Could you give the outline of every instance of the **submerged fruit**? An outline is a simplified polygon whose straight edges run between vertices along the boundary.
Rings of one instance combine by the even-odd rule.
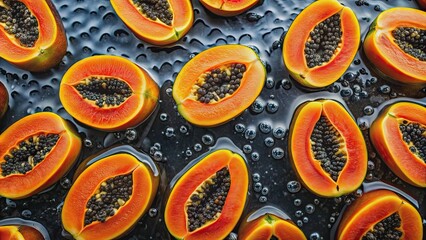
[[[41,233],[33,227],[23,225],[21,226],[0,226],[0,239],[9,240],[43,240],[45,239]]]
[[[65,74],[61,82],[59,96],[64,108],[77,120],[89,126],[99,129],[109,131],[123,130],[130,127],[133,127],[147,118],[155,108],[159,97],[159,90],[158,86],[145,70],[125,58],[113,56],[94,56],[82,60],[73,65]]]
[[[314,88],[323,87],[329,85],[338,79],[344,73],[351,63],[356,54],[360,41],[360,27],[357,19],[354,13],[350,8],[342,6],[337,0],[323,0],[316,1],[303,10],[295,19],[289,29],[284,39],[283,52],[284,62],[291,76],[301,84],[305,86]]]
[[[374,146],[388,167],[399,177],[403,180],[418,187],[426,187],[426,107],[418,104],[406,102],[400,102],[392,105],[385,109],[373,123],[370,129],[370,137]]]
[[[264,67],[257,55],[253,50],[245,46],[239,45],[226,45],[211,48],[200,53],[189,61],[182,69],[175,80],[173,88],[173,97],[177,104],[179,113],[188,121],[196,125],[203,126],[214,126],[227,122],[239,114],[252,104],[261,91],[265,82],[266,72]]]
[[[245,161],[241,156],[226,149],[222,149],[213,152],[206,156],[188,170],[175,182],[167,202],[165,210],[165,223],[170,233],[175,237],[179,239],[223,239],[230,233],[237,223],[244,208],[246,200],[248,188],[248,173]]]
[[[146,165],[134,156],[128,153],[118,153],[100,159],[96,161],[81,172],[76,179],[65,199],[62,211],[62,222],[65,229],[76,239],[114,239],[126,233],[148,209],[156,195],[159,179]]]
[[[258,0],[220,0],[222,1],[214,0],[200,0],[200,1],[207,9],[215,14],[222,16],[226,16],[226,17],[239,15],[240,14],[246,11],[255,5],[260,1]]]
[[[269,207],[265,206],[247,217],[244,222],[240,225],[238,233],[238,239],[245,240],[269,240],[273,239],[280,240],[290,239],[295,240],[305,240],[306,238],[304,234],[288,217],[280,216],[275,215],[272,211],[269,211]]]
[[[337,239],[342,240],[356,240],[361,239],[365,240],[372,239],[400,239],[421,240],[423,233],[422,220],[418,211],[410,203],[393,192],[386,190],[377,190],[366,193],[361,197],[357,199],[345,210],[337,232]]]
[[[81,142],[80,138],[71,125],[59,116],[53,113],[45,112],[41,112],[23,118],[6,129],[0,136],[0,196],[15,199],[28,197],[50,186],[62,177],[72,165],[78,156],[81,148]]]
[[[7,110],[8,106],[9,98],[8,92],[6,88],[2,82],[0,82],[0,119],[2,118]]]
[[[177,41],[187,33],[193,24],[193,10],[190,0],[161,0],[157,1],[141,0],[130,0],[126,1],[120,0],[111,0],[111,4],[118,15],[134,34],[141,39],[147,42],[158,45],[166,45]]]
[[[59,16],[50,0],[41,1],[19,0],[4,0],[0,2],[0,57],[22,69],[35,72],[44,71],[58,64],[66,53],[67,43],[65,32]]]
[[[351,116],[342,105],[335,101],[331,100],[322,100],[309,102],[299,106],[292,120],[289,138],[289,149],[291,161],[295,171],[306,187],[314,193],[321,196],[328,197],[334,197],[349,193],[357,189],[362,182],[365,176],[367,168],[367,151],[365,142],[361,132]]]
[[[426,12],[420,10],[400,7],[396,7],[382,12],[370,26],[370,30],[364,42],[364,50],[365,54],[370,61],[379,71],[395,80],[405,83],[426,83]]]

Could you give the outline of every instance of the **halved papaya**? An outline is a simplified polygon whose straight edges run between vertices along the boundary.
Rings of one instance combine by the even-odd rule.
[[[9,97],[8,92],[6,88],[2,82],[0,82],[0,120],[3,117],[6,112],[8,107]]]
[[[25,198],[34,194],[50,186],[62,177],[72,165],[77,158],[81,148],[81,141],[79,136],[72,126],[66,121],[56,114],[48,112],[40,112],[24,117],[5,130],[0,136],[0,196],[15,199]]]
[[[377,70],[395,80],[405,83],[426,83],[426,50],[425,46],[426,42],[426,12],[416,9],[400,7],[396,7],[381,12],[372,24],[363,44],[365,54],[369,60]]]
[[[348,7],[342,6],[337,0],[323,0],[319,1],[315,1],[303,10],[294,20],[285,36],[283,48],[283,54],[284,62],[291,76],[302,85],[313,88],[318,88],[327,86],[339,79],[350,65],[355,56],[359,46],[360,40],[360,27],[357,18],[352,10]]]
[[[177,41],[185,35],[189,31],[192,26],[194,17],[191,2],[190,0],[165,0],[153,1],[131,0],[126,1],[120,0],[111,0],[111,4],[117,14],[121,19],[138,38],[155,45],[166,45]]]
[[[426,187],[426,107],[418,104],[407,102],[398,102],[390,106],[383,110],[378,118],[372,124],[370,130],[370,136],[372,143],[388,167],[399,177],[403,180],[413,185],[420,187]]]
[[[237,223],[242,213],[246,202],[248,187],[248,170],[244,159],[238,154],[226,149],[221,149],[213,152],[204,157],[180,176],[173,186],[165,208],[165,222],[168,229],[171,234],[178,239],[223,239],[230,233]]]
[[[358,188],[361,184],[366,174],[368,157],[366,145],[362,134],[356,123],[351,116],[340,103],[333,100],[319,100],[305,103],[298,107],[291,124],[289,139],[289,148],[290,158],[294,169],[301,180],[308,189],[319,196],[328,197],[335,197],[350,193]]]
[[[193,58],[182,68],[175,81],[173,87],[173,97],[177,104],[179,113],[188,121],[196,125],[206,127],[220,125],[230,120],[242,112],[253,103],[262,90],[266,76],[265,68],[256,54],[251,48],[240,45],[224,45],[211,48],[200,53]]]
[[[304,233],[289,219],[285,219],[272,213],[268,211],[267,206],[258,210],[254,213],[248,216],[242,223],[239,228],[238,233],[238,239],[245,240],[268,240],[272,239],[283,240],[287,239],[298,240],[306,240]],[[260,211],[262,211],[262,214],[253,219],[247,220],[253,215]]]
[[[423,235],[422,219],[416,208],[403,198],[391,191],[387,190],[376,190],[371,192],[366,193],[361,197],[357,199],[344,211],[343,216],[338,228],[337,235],[337,239],[342,240],[375,239],[400,239],[421,240]]]
[[[58,64],[66,53],[67,43],[65,31],[59,16],[54,6],[50,0],[41,1],[23,0],[4,0],[0,2],[0,14],[3,18],[0,18],[0,57],[20,68],[30,71],[38,72],[47,70]]]
[[[137,222],[149,208],[156,194],[159,178],[153,174],[152,170],[134,156],[128,153],[118,153],[100,159],[87,167],[76,179],[66,197],[62,210],[62,223],[65,229],[77,240],[90,239],[114,239],[127,233]]]
[[[203,6],[213,13],[217,15],[228,17],[238,15],[246,11],[255,5],[260,1],[258,0],[205,0],[200,0]]]
[[[156,106],[159,96],[159,87],[149,75],[147,72],[129,60],[122,57],[102,55],[104,56],[94,56],[81,60],[72,66],[64,75],[60,86],[59,95],[61,101],[64,107],[74,118],[83,123],[94,128],[109,131],[123,130],[127,128],[132,127],[140,123],[150,115]]]
[[[0,239],[9,240],[46,240],[43,236],[39,231],[32,227],[23,225],[18,226],[14,225],[16,226],[0,226]]]

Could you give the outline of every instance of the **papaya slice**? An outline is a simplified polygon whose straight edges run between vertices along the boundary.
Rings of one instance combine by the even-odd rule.
[[[241,156],[226,149],[221,149],[210,153],[186,171],[174,184],[166,204],[165,213],[165,222],[168,229],[171,234],[178,239],[223,239],[230,233],[237,223],[242,213],[246,202],[248,187],[248,171],[245,161]],[[209,205],[210,200],[214,205]]]
[[[192,6],[190,0],[161,0],[157,1],[137,0],[130,0],[126,1],[120,0],[111,0],[111,3],[116,13],[132,32],[140,39],[152,44],[159,45],[165,45],[173,43],[177,41],[185,35],[191,29],[194,19]]]
[[[153,173],[149,167],[132,155],[127,153],[118,153],[101,159],[88,166],[76,179],[65,199],[62,211],[62,222],[64,229],[70,233],[75,239],[114,239],[123,235],[133,227],[150,206],[156,194],[159,180]]]
[[[304,9],[295,19],[291,25],[284,39],[283,52],[284,62],[291,76],[299,83],[307,87],[318,88],[327,86],[338,80],[350,65],[355,56],[360,43],[360,27],[357,18],[354,13],[349,7],[345,7],[335,0],[323,0],[314,2]]]
[[[420,10],[400,7],[395,7],[382,12],[378,16],[372,24],[363,44],[365,55],[377,70],[395,80],[405,83],[426,83],[426,49],[425,45],[426,39],[426,12]]]
[[[366,193],[361,197],[357,199],[344,211],[343,216],[338,228],[337,235],[337,239],[347,240],[370,239],[402,239],[421,240],[423,233],[422,220],[418,211],[410,203],[393,192],[388,190],[376,190],[371,192]]]
[[[243,13],[255,5],[260,1],[258,0],[200,0],[203,6],[213,13],[217,15],[228,17],[233,16],[239,15],[239,14]]]
[[[379,116],[373,123],[370,129],[370,137],[373,145],[389,168],[400,178],[410,184],[420,187],[426,187],[426,108],[418,104],[407,102],[398,102],[384,109]]]
[[[48,112],[42,112],[31,115],[25,117],[16,122],[4,131],[0,136],[0,196],[15,199],[25,198],[34,194],[50,186],[62,177],[72,165],[77,158],[81,148],[81,141],[79,136],[69,123],[56,114]]]
[[[3,117],[6,112],[8,107],[9,97],[8,92],[6,88],[2,82],[0,82],[0,120]]]
[[[36,229],[29,226],[21,225],[23,226],[0,226],[0,239],[11,240],[43,240],[45,239],[41,233],[37,230]]]
[[[350,193],[358,188],[364,179],[367,168],[367,150],[365,142],[361,132],[354,120],[341,104],[333,100],[320,100],[305,103],[298,107],[292,121],[289,138],[289,146],[290,158],[294,169],[301,180],[308,189],[319,196],[328,197],[335,197]]]
[[[159,87],[145,70],[125,58],[114,56],[93,56],[79,61],[70,68],[64,75],[60,87],[59,96],[63,106],[74,118],[83,123],[94,128],[109,131],[123,130],[127,128],[135,126],[143,121],[149,116],[156,106],[159,96]]]
[[[59,16],[54,6],[50,0],[41,1],[23,0],[1,0],[0,3],[0,38],[0,57],[14,65],[25,70],[37,72],[45,71],[53,67],[58,64],[66,53],[67,43],[65,31]]]
[[[216,126],[225,123],[238,115],[251,105],[260,93],[263,87],[266,76],[266,72],[264,67],[257,55],[251,48],[240,45],[224,45],[211,48],[200,53],[189,61],[182,69],[175,80],[172,93],[179,112],[185,119],[193,124],[204,127]]]
[[[247,218],[240,226],[238,232],[238,239],[245,240],[268,240],[272,239],[283,240],[287,239],[298,240],[306,240],[304,233],[289,219],[285,219],[270,212],[268,210],[264,211],[262,215],[257,216],[257,218],[251,219],[249,220],[250,217],[254,215],[258,212],[268,208],[268,206],[265,206],[247,217]]]

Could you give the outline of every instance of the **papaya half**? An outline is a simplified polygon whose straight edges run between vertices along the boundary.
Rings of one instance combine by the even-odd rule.
[[[350,205],[345,210],[337,232],[337,240],[343,240],[374,239],[396,239],[421,240],[423,235],[422,219],[416,208],[403,198],[391,191],[387,190],[377,190],[366,193],[361,197],[357,199]]]
[[[363,45],[365,55],[379,73],[386,75],[394,80],[404,83],[426,84],[426,12],[416,9],[400,7],[396,7],[381,12],[371,25]]]
[[[3,117],[6,112],[8,107],[9,97],[8,92],[6,88],[2,82],[0,82],[0,120]]]
[[[366,144],[362,134],[356,123],[351,116],[340,103],[333,100],[319,100],[305,103],[298,107],[293,117],[289,135],[289,150],[291,162],[295,171],[305,186],[311,191],[319,196],[328,197],[335,197],[350,193],[358,188],[361,184],[366,174],[368,158]]]
[[[228,17],[233,16],[239,15],[239,14],[243,13],[255,5],[260,1],[258,0],[219,0],[221,1],[215,0],[200,0],[203,6],[213,13],[217,15]]]
[[[137,37],[149,43],[157,45],[165,45],[173,43],[177,41],[185,35],[191,29],[194,19],[192,6],[190,0],[165,0],[153,1],[131,0],[126,1],[120,0],[111,0],[111,4],[119,17]]]
[[[137,222],[149,208],[156,194],[159,180],[158,176],[155,176],[149,167],[132,155],[127,153],[118,153],[106,157],[99,160],[90,165],[78,175],[66,197],[64,203],[62,210],[62,222],[64,229],[72,235],[76,240],[93,239],[114,239],[127,233]]]
[[[174,83],[172,93],[179,112],[185,119],[193,124],[204,127],[216,126],[225,123],[238,115],[251,105],[260,93],[263,87],[266,76],[266,70],[257,55],[251,48],[240,45],[224,45],[208,49],[200,53],[186,63],[178,75]]]
[[[187,170],[174,184],[166,204],[164,217],[166,225],[169,231],[175,238],[188,240],[207,239],[223,239],[230,233],[237,223],[242,213],[246,202],[249,180],[247,167],[245,161],[241,156],[226,149],[220,149],[209,154]]]
[[[415,103],[405,102],[398,102],[384,109],[376,120],[372,124],[370,130],[370,136],[372,144],[388,167],[401,179],[413,185],[420,187],[426,187],[426,107]]]
[[[67,42],[64,28],[59,15],[50,0],[37,1],[29,0],[2,0],[0,3],[0,38],[0,57],[14,65],[25,70],[37,72],[45,71],[57,65],[62,59],[66,52],[67,46]]]
[[[289,239],[296,240],[306,240],[304,233],[289,219],[284,219],[271,213],[266,211],[263,215],[259,215],[257,218],[249,220],[245,219],[240,226],[238,232],[238,239],[245,240],[268,240],[272,239],[283,240]],[[251,215],[247,216],[250,217]]]
[[[79,136],[72,126],[65,120],[56,114],[48,112],[40,112],[25,117],[16,122],[5,130],[0,136],[0,196],[15,199],[25,198],[34,194],[50,186],[62,177],[72,165],[77,158],[81,148],[81,141]]]
[[[0,239],[9,240],[46,240],[43,236],[39,231],[32,227],[23,225],[19,225],[21,226],[0,226]]]
[[[319,1],[315,1],[303,10],[295,19],[286,33],[283,46],[283,54],[284,62],[291,76],[298,82],[306,87],[319,88],[329,85],[339,79],[350,65],[356,54],[360,43],[360,27],[356,16],[350,8],[342,5],[336,0],[323,0]]]
[[[69,114],[80,122],[94,128],[109,131],[123,130],[130,127],[133,127],[145,120],[153,111],[157,103],[159,96],[159,87],[144,69],[141,68],[129,60],[122,57],[101,55],[103,56],[94,56],[81,60],[69,68],[64,75],[60,85],[59,96],[62,104]]]

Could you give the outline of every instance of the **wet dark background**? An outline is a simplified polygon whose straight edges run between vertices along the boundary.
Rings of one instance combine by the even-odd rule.
[[[251,177],[251,184],[245,215],[265,205],[273,205],[287,213],[304,232],[308,239],[332,239],[342,208],[363,194],[364,188],[383,187],[382,182],[403,190],[414,198],[423,210],[425,195],[424,190],[410,186],[397,178],[382,162],[368,142],[368,128],[382,107],[395,101],[408,100],[426,105],[426,86],[410,87],[382,79],[368,66],[361,48],[350,67],[343,77],[329,87],[314,91],[303,88],[290,78],[282,60],[282,41],[291,23],[298,13],[312,1],[280,0],[267,0],[240,16],[227,18],[218,17],[206,11],[197,1],[193,1],[195,22],[188,34],[176,43],[165,47],[156,47],[137,39],[115,14],[107,0],[53,0],[65,26],[69,44],[67,54],[59,66],[47,72],[36,74],[17,69],[0,59],[0,81],[6,85],[10,95],[10,103],[6,116],[0,124],[0,132],[22,117],[39,111],[53,111],[76,124],[84,142],[79,161],[116,143],[128,144],[151,155],[161,170],[161,185],[153,206],[124,239],[171,239],[163,222],[163,209],[168,183],[188,162],[206,152],[222,137],[230,139],[243,151],[248,161]],[[318,98],[333,98],[345,103],[363,131],[369,148],[369,167],[364,186],[348,196],[328,199],[315,196],[300,186],[289,162],[287,148],[288,129],[294,110],[301,102]],[[161,98],[159,106],[149,120],[136,128],[114,133],[106,133],[88,128],[79,124],[63,109],[58,96],[59,85],[63,74],[72,64],[86,57],[99,54],[121,55],[130,59],[147,70],[161,87]],[[252,47],[259,55],[266,67],[268,73],[265,87],[255,103],[238,117],[224,125],[214,128],[198,128],[188,123],[178,114],[171,94],[173,81],[183,65],[198,53],[210,47],[227,43],[242,44]],[[57,184],[47,191],[26,199],[14,201],[0,197],[0,219],[15,217],[38,221],[46,227],[52,239],[62,239],[60,212],[63,200],[72,182],[74,169]],[[370,24],[381,11],[396,6],[418,7],[415,1],[403,0],[382,1],[340,0],[355,11],[361,26],[361,33],[363,39]],[[230,239],[235,238],[236,234],[231,234]]]

